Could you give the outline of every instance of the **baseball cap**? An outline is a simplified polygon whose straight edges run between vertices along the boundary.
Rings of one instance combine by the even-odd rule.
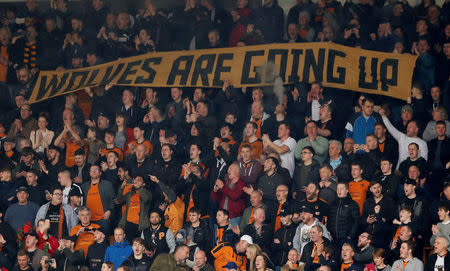
[[[285,216],[292,215],[292,209],[288,207],[284,207],[280,210],[279,215],[280,216]]]
[[[404,184],[418,185],[416,184],[418,183],[414,180],[410,178],[406,178]]]
[[[401,112],[406,112],[413,113],[413,109],[411,105],[407,104],[408,105],[404,105],[401,109]]]
[[[222,268],[233,269],[238,269],[237,264],[233,262],[228,262],[226,265],[222,266]]]
[[[23,192],[21,191],[28,193],[28,191],[26,187],[24,186],[22,186],[18,188],[17,191],[18,192]]]
[[[247,235],[244,235],[239,239],[245,241],[249,244],[253,244],[253,240],[251,236]]]
[[[312,207],[308,205],[302,205],[300,208],[300,212],[305,212],[313,214],[315,213]]]
[[[69,193],[69,197],[74,196],[76,196],[81,197],[82,195],[79,189],[77,188],[72,187]]]
[[[7,143],[5,142],[12,143],[16,143],[16,140],[15,139],[10,137],[6,137],[3,141],[3,142]]]
[[[33,236],[34,237],[38,240],[39,240],[39,235],[34,231],[28,233],[27,234],[26,232],[25,237],[29,236]]]

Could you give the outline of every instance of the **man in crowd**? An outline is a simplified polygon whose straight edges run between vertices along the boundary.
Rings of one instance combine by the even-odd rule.
[[[327,155],[329,143],[327,139],[317,134],[317,124],[313,121],[309,121],[305,126],[307,137],[300,139],[297,143],[295,150],[295,157],[297,160],[301,159],[301,153],[304,147],[310,146],[314,149],[315,153],[315,158],[321,165],[325,160]]]
[[[101,227],[95,223],[91,223],[91,212],[86,206],[82,206],[79,211],[78,215],[80,223],[71,229],[70,236],[76,236],[75,250],[82,249],[86,255],[88,251],[89,246],[95,243],[94,232]]]
[[[245,268],[247,260],[245,254],[249,245],[253,244],[253,241],[251,237],[247,235],[243,235],[237,243],[233,247],[229,244],[224,243],[220,244],[211,250],[211,253],[214,258],[214,264],[215,270],[220,270],[225,271],[224,267],[227,263],[232,262],[236,264],[239,269]]]
[[[384,109],[380,109],[379,113],[382,117],[383,122],[390,134],[397,140],[398,144],[398,149],[399,157],[397,167],[401,164],[400,163],[408,157],[408,152],[407,154],[408,147],[411,143],[415,143],[419,146],[420,152],[420,156],[427,160],[428,156],[428,148],[426,142],[419,137],[418,138],[419,129],[419,125],[417,121],[410,121],[407,126],[406,134],[399,131],[392,125],[390,121],[385,114]]]
[[[56,237],[60,240],[63,236],[67,236],[71,231],[74,226],[78,223],[78,219],[73,209],[69,205],[62,202],[63,194],[61,187],[54,187],[51,191],[51,201],[41,206],[36,215],[35,223],[37,226],[37,222],[42,219],[50,219],[50,225],[49,234]]]
[[[28,222],[32,227],[34,224],[36,215],[39,209],[38,205],[28,200],[29,196],[28,191],[26,187],[23,186],[18,188],[16,195],[17,199],[17,203],[10,205],[6,211],[4,219],[14,230],[18,230]]]
[[[400,252],[400,259],[396,260],[393,264],[392,268],[395,270],[400,270],[411,271],[415,270],[419,271],[423,271],[423,264],[420,260],[413,256],[414,246],[415,246],[414,242],[410,241],[405,242],[401,243]]]
[[[90,169],[90,181],[83,183],[81,187],[85,196],[86,208],[89,208],[91,215],[90,219],[95,223],[109,230],[110,224],[110,218],[112,213],[114,209],[114,204],[113,199],[116,193],[114,191],[111,183],[102,179],[101,178],[101,171],[99,165],[93,165]]]
[[[120,266],[133,252],[132,248],[128,241],[125,237],[126,236],[125,231],[123,228],[118,227],[114,229],[114,244],[108,247],[105,254],[104,262],[113,262],[115,266]]]
[[[162,224],[162,216],[159,210],[151,210],[149,219],[150,223],[150,226],[142,231],[142,235],[141,236],[147,249],[145,253],[148,256],[153,259],[159,254],[173,252],[176,245],[175,241],[175,237],[173,231]]]
[[[104,256],[109,245],[109,241],[106,237],[106,232],[105,230],[101,228],[97,228],[93,233],[94,241],[94,243],[89,246],[87,251],[86,260],[90,270],[100,271],[104,258]]]

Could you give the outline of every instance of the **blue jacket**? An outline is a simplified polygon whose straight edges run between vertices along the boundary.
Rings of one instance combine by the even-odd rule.
[[[115,270],[122,265],[123,262],[128,259],[129,256],[133,253],[132,248],[128,241],[124,240],[123,242],[116,242],[111,246],[108,247],[105,254],[104,262],[110,262],[114,263]]]
[[[345,128],[347,132],[346,133],[346,137],[352,137],[356,144],[365,144],[366,140],[366,135],[374,133],[374,126],[378,119],[375,115],[377,113],[374,113],[366,119],[362,113],[356,113],[351,117],[347,123]]]

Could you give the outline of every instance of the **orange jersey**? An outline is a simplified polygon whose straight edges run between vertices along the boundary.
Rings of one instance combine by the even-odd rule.
[[[175,236],[179,230],[183,227],[183,219],[184,215],[185,205],[184,201],[177,197],[176,201],[169,205],[166,209],[164,214],[165,218],[165,226],[170,229],[171,229]]]
[[[90,208],[91,214],[91,218],[93,221],[97,221],[103,219],[104,211],[99,191],[99,187],[98,183],[95,185],[91,184],[91,185],[86,196],[86,207]]]
[[[83,249],[85,255],[87,255],[88,247],[94,243],[94,235],[92,231],[85,231],[79,235],[78,236],[75,245],[75,250]],[[80,230],[78,229],[84,227],[80,224],[74,227],[73,227],[70,233],[70,236],[74,236]],[[101,227],[100,226],[96,224],[92,223],[90,225],[85,227],[86,228],[93,228],[97,229]]]
[[[241,150],[242,146],[246,144],[250,145],[250,146],[252,150],[252,159],[260,159],[260,157],[263,153],[263,144],[262,140],[259,139],[251,143],[247,141],[242,142],[242,143],[239,147],[239,153]]]
[[[6,82],[7,78],[8,66],[0,64],[0,82]],[[7,51],[7,47],[5,46],[1,46],[0,44],[0,57],[5,58],[3,59],[9,60],[9,55]]]
[[[351,197],[358,205],[360,210],[360,214],[362,214],[363,205],[365,200],[366,200],[367,192],[371,183],[366,180],[362,180],[360,181],[351,181],[349,184],[349,193]]]
[[[135,224],[139,224],[140,208],[140,196],[138,193],[134,193],[131,197],[129,202],[129,206],[127,214],[127,221]]]
[[[64,143],[66,147],[66,152],[65,163],[67,167],[73,167],[75,164],[75,157],[74,159],[75,151],[76,151],[81,148],[84,148],[85,154],[87,155],[88,148],[88,144],[87,140],[83,140],[83,145],[81,145],[77,143],[70,140],[68,140],[64,142]]]
[[[216,271],[227,271],[224,267],[227,263],[232,262],[236,263],[238,270],[246,270],[246,265],[247,259],[245,255],[238,255],[233,248],[233,247],[228,245],[224,243],[221,243],[211,250],[211,255],[215,258],[214,262],[214,266]]]

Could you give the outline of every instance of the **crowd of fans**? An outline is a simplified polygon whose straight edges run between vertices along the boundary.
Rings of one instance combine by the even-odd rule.
[[[299,1],[292,7],[280,7],[276,0],[264,0],[261,7],[250,9],[247,0],[237,0],[235,9],[230,11],[220,7],[212,0],[187,0],[184,7],[160,8],[146,0],[132,10],[112,11],[103,0],[91,0],[80,10],[73,10],[66,0],[52,0],[44,10],[33,0],[27,0],[25,6],[9,5],[4,11],[0,32],[0,270],[100,270],[104,271],[127,270],[307,270],[354,270],[433,271],[450,270],[450,177],[450,124],[448,120],[450,51],[449,0],[440,7],[430,0],[412,8],[407,1],[361,0],[357,3],[331,0]],[[223,89],[185,88],[138,88],[109,85],[91,88],[31,105],[27,102],[39,70],[59,70],[92,66],[120,58],[156,51],[213,48],[281,42],[297,43],[326,41],[378,51],[418,55],[411,94],[405,102],[384,97],[322,87],[321,82],[288,84],[282,97],[276,97],[271,87],[233,88],[233,82],[224,79]]]

